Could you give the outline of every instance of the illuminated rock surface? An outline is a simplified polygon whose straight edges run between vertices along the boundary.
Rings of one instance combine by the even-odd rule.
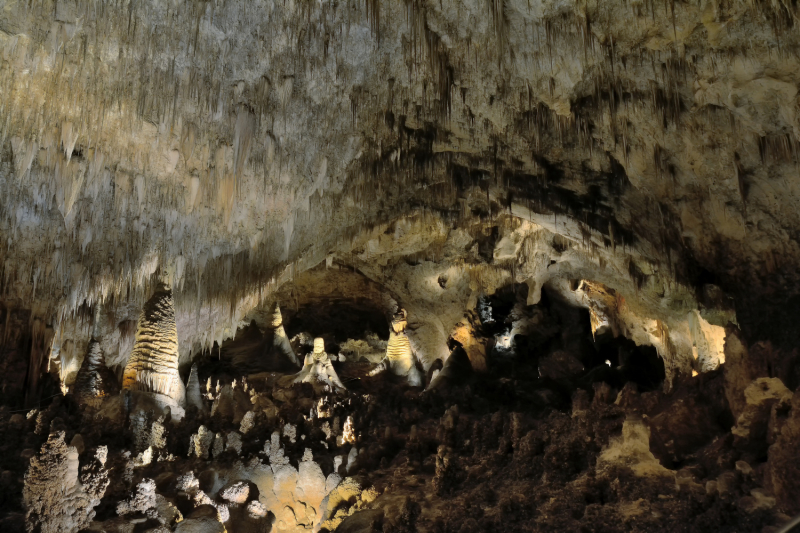
[[[386,356],[369,375],[375,375],[387,370],[396,375],[405,377],[410,385],[415,386],[423,385],[422,377],[416,366],[416,362],[410,342],[405,330],[407,326],[406,312],[402,311],[393,317],[386,350]]]
[[[183,411],[186,392],[178,371],[178,338],[171,292],[164,288],[159,288],[155,294],[147,301],[142,311],[137,328],[133,349],[123,372],[122,389],[126,391],[138,391],[151,395],[158,404],[179,411]]]
[[[34,0],[2,3],[0,14],[0,531],[356,531],[464,533],[486,531],[769,531],[800,511],[797,459],[800,436],[800,193],[800,12],[793,2],[597,2],[521,0],[175,1]]]
[[[293,378],[293,383],[308,383],[318,389],[326,386],[329,390],[344,391],[344,387],[335,370],[329,356],[325,351],[324,340],[321,338],[314,338],[313,351],[305,357],[303,369]]]

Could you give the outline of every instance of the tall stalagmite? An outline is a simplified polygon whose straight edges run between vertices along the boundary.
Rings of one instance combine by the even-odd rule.
[[[197,365],[195,362],[192,366],[186,388],[186,407],[195,407],[201,411],[205,411],[205,406],[203,402],[199,381]]]
[[[179,358],[177,329],[172,294],[168,287],[162,284],[144,306],[138,323],[133,350],[124,371],[122,386],[123,390],[140,391],[152,394],[159,403],[171,407],[183,407],[185,400],[185,388],[178,372],[178,362]]]

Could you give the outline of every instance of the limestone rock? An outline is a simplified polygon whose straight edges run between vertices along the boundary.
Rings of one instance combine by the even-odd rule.
[[[487,349],[485,340],[475,332],[475,326],[467,319],[463,319],[451,334],[451,338],[460,343],[469,359],[470,364],[473,369],[478,372],[486,371],[487,367],[486,358],[486,353]]]
[[[227,530],[221,522],[215,518],[207,517],[202,518],[190,518],[179,523],[177,525],[175,529],[175,533],[226,533]]]
[[[434,390],[445,390],[449,388],[464,384],[473,376],[473,370],[469,358],[463,349],[455,348],[445,362],[441,370],[429,384],[427,389]]]
[[[768,452],[766,484],[776,498],[780,509],[790,515],[794,515],[800,511],[800,465],[797,460],[800,455],[800,393],[795,392],[791,401],[791,410],[780,428],[775,442],[769,447]]]
[[[674,478],[675,474],[661,465],[650,450],[650,429],[642,422],[641,417],[629,416],[624,422],[621,436],[611,440],[606,448],[602,452],[598,458],[598,469],[613,465],[621,465],[630,468],[637,476],[641,476]]]
[[[137,328],[134,346],[124,371],[122,386],[123,390],[138,391],[152,395],[158,403],[171,408],[174,418],[182,418],[185,399],[185,388],[178,372],[178,337],[172,293],[164,286],[160,286],[149,300],[144,305]]]
[[[101,344],[93,337],[89,343],[86,354],[79,370],[72,388],[72,393],[78,402],[88,406],[98,407],[102,399],[117,393],[119,389],[116,378],[106,366]]]
[[[344,391],[345,389],[336,372],[328,355],[324,350],[324,342],[322,338],[316,338],[314,341],[314,347],[313,352],[306,356],[303,368],[300,372],[295,375],[293,382],[298,383],[302,382],[309,383],[320,390],[326,386],[333,390],[340,391]]]
[[[273,342],[275,349],[293,364],[296,366],[300,366],[300,362],[297,357],[286,334],[283,324],[283,320],[280,308],[280,306],[276,304],[273,313],[272,323],[273,333]]]
[[[348,476],[333,490],[324,498],[321,504],[321,518],[317,528],[326,528],[330,531],[334,531],[344,519],[361,509],[376,499],[378,495],[373,488],[363,489],[358,481]]]
[[[746,403],[744,394],[745,390],[757,376],[753,374],[748,363],[748,347],[742,338],[742,334],[737,328],[730,326],[726,329],[724,349],[725,364],[723,368],[724,372],[726,394],[730,408],[736,420],[745,408]]]
[[[754,381],[744,390],[745,405],[737,420],[736,425],[731,432],[737,437],[752,441],[758,440],[766,442],[768,424],[773,406],[780,405],[789,406],[792,399],[792,392],[777,378],[759,378]]]
[[[241,455],[242,447],[242,441],[241,434],[235,431],[232,431],[227,434],[225,446],[225,451],[233,451],[237,455]]]
[[[189,456],[195,456],[204,459],[208,459],[211,447],[214,441],[214,434],[203,425],[198,429],[198,433],[191,436],[189,450]]]
[[[646,412],[647,400],[641,397],[632,407],[640,412],[648,414],[647,424],[650,429],[650,446],[655,456],[667,466],[675,462],[683,462],[715,439],[727,433],[727,428],[719,422],[729,417],[725,396],[724,381],[718,372],[715,376],[704,373],[699,381],[694,380],[685,385],[681,385],[663,400],[656,411]]]
[[[205,403],[203,402],[202,393],[200,387],[197,364],[193,364],[190,373],[186,388],[186,408],[193,407],[199,410],[201,413],[206,411]]]
[[[251,431],[255,425],[255,411],[248,411],[244,416],[240,424],[239,432],[244,435]]]
[[[179,510],[161,495],[157,493],[155,481],[151,479],[144,479],[137,486],[136,491],[130,499],[119,502],[117,506],[117,515],[124,516],[134,513],[143,513],[149,518],[156,520],[163,525],[171,527],[176,523],[182,522],[183,517]]]
[[[79,476],[78,450],[65,444],[63,431],[50,434],[40,453],[32,458],[25,476],[23,499],[27,509],[26,522],[29,532],[39,531],[43,533],[75,533],[89,526],[95,514],[94,508],[98,505],[109,483],[108,474],[104,467],[105,457],[105,448],[99,449],[94,459],[82,468]]]
[[[224,449],[225,440],[223,434],[218,432],[215,436],[213,442],[211,453],[212,453],[213,458],[217,458],[223,453]]]
[[[406,331],[407,323],[407,316],[405,310],[402,310],[392,318],[391,329],[385,357],[369,375],[376,375],[386,370],[391,371],[394,375],[405,377],[411,386],[423,386],[423,378],[416,366],[416,360]]]
[[[236,504],[241,505],[247,502],[250,490],[247,482],[238,481],[223,489],[220,494],[222,498],[231,504]]]
[[[270,464],[273,466],[273,470],[278,467],[283,466],[289,463],[288,459],[284,454],[284,450],[280,443],[280,433],[276,431],[272,433],[270,442],[266,443],[265,444],[264,452],[268,455]]]
[[[235,424],[239,424],[252,406],[249,395],[239,387],[235,387],[231,385],[224,385],[212,405],[211,411],[211,415],[220,417],[226,420],[230,420]]]

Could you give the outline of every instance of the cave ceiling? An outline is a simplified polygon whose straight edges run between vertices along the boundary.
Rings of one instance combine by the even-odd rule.
[[[0,531],[79,533],[83,531],[452,533],[570,531],[777,531],[800,511],[800,122],[800,8],[794,0],[0,0]]]
[[[513,282],[528,284],[528,303],[537,303],[543,285],[586,279],[608,288],[629,312],[651,322],[637,340],[678,349],[693,310],[718,327],[737,322],[750,339],[791,340],[797,282],[798,196],[800,45],[793,8],[781,2],[401,1],[46,1],[4,2],[0,11],[0,230],[3,236],[3,301],[52,329],[56,347],[100,328],[116,331],[111,363],[123,365],[139,309],[160,280],[173,287],[182,360],[227,338],[282,298],[292,300],[286,285],[307,270],[337,268],[364,277],[364,296],[389,315],[397,305],[412,308],[412,325],[438,331],[420,336],[431,361],[438,358],[452,327],[481,295]],[[306,292],[325,291],[320,283],[307,283]]]

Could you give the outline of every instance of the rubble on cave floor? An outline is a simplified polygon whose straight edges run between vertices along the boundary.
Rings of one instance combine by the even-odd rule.
[[[93,522],[41,531],[218,531],[361,531],[365,532],[570,531],[764,531],[786,519],[777,502],[793,494],[793,480],[775,468],[793,452],[797,400],[767,400],[780,409],[766,415],[769,433],[738,435],[726,407],[722,371],[677,382],[672,392],[639,392],[631,385],[611,396],[576,388],[568,406],[531,404],[521,389],[547,389],[548,382],[485,373],[464,387],[424,389],[363,374],[354,393],[317,392],[305,382],[282,387],[280,374],[251,376],[206,392],[207,412],[192,410],[181,422],[166,422],[161,418],[133,421],[84,418],[69,396],[33,417],[2,415],[3,430],[18,429],[21,446],[31,446],[31,468],[23,484],[33,515],[95,504]],[[99,448],[108,446],[108,460],[96,467],[108,487],[84,473],[77,483],[78,462],[85,472]],[[757,442],[742,443],[743,438],[774,442],[766,457],[752,454]],[[66,493],[57,487],[65,483],[73,487]],[[693,415],[701,424],[686,423]]]

